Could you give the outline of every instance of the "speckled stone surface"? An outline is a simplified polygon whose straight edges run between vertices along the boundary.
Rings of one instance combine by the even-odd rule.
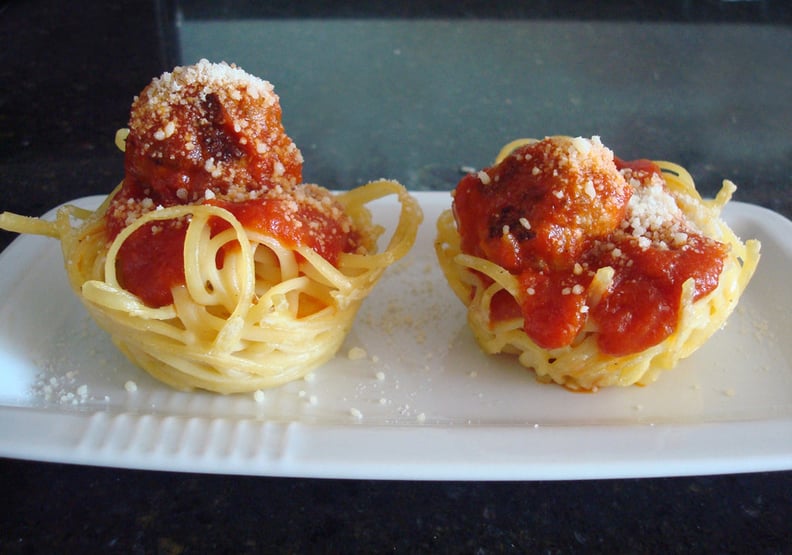
[[[745,553],[760,554],[789,553],[792,474],[785,473],[686,478],[569,482],[509,482],[495,483],[350,481],[213,476],[105,469],[0,460],[6,513],[0,520],[0,550],[4,553],[93,552],[116,553],[466,553],[482,555],[500,553]]]
[[[475,483],[264,478],[126,470],[0,459],[0,553],[474,553],[792,553],[792,472],[693,477],[590,481]],[[327,3],[270,3],[265,10],[242,2],[89,3],[85,7],[47,0],[0,4],[0,208],[35,215],[74,197],[107,192],[122,176],[122,158],[113,145],[114,131],[125,124],[131,98],[152,78],[186,55],[229,56],[239,47],[231,41],[202,48],[208,23],[245,16],[275,15],[293,24],[300,8],[321,17],[334,14]],[[533,28],[548,31],[588,18],[629,38],[635,32],[616,24],[634,21],[658,41],[670,40],[666,23],[706,26],[705,34],[685,33],[691,55],[716,52],[718,44],[728,45],[710,21],[743,38],[754,32],[759,39],[731,75],[730,107],[682,102],[687,87],[701,95],[709,76],[689,73],[682,84],[665,90],[671,106],[687,105],[686,121],[674,120],[659,107],[650,119],[635,104],[631,126],[605,126],[613,142],[629,151],[647,149],[694,164],[709,189],[720,176],[741,180],[740,199],[760,204],[792,218],[792,85],[792,62],[782,54],[792,41],[789,9],[786,2],[625,2],[604,16],[589,6],[576,11],[568,1],[554,11],[542,2]],[[398,133],[393,128],[377,140],[392,149],[364,172],[390,171],[414,189],[451,189],[462,164],[483,164],[493,152],[468,157],[438,156],[438,165],[425,164],[415,130]],[[333,165],[334,147],[317,139],[307,153],[318,159],[316,180],[335,187],[356,179],[345,164]],[[442,1],[426,4],[424,15],[462,17],[483,12],[482,3],[458,3],[444,12]],[[417,35],[398,47],[383,41],[382,51],[398,57],[404,71],[422,61],[408,50],[419,42]],[[721,84],[737,51],[728,49],[726,61],[709,58],[701,62]],[[609,98],[563,98],[564,104],[597,118],[596,106]],[[341,11],[344,17],[383,15],[373,8],[351,4]],[[399,31],[398,15],[390,9],[385,32]],[[510,123],[501,110],[505,97],[492,93],[503,126]],[[295,90],[297,112],[312,98]],[[548,99],[548,113],[563,114],[556,99]],[[544,113],[540,133],[549,133],[552,120]],[[391,165],[399,156],[416,160],[415,165]],[[298,87],[283,78],[282,96]],[[295,132],[311,134],[310,125],[295,123]],[[589,121],[581,121],[582,134],[596,131]],[[360,25],[360,37],[370,36],[371,26]],[[0,248],[14,237],[0,232]],[[628,57],[629,45],[613,61]],[[758,115],[745,108],[767,107]],[[285,65],[271,69],[289,75]]]

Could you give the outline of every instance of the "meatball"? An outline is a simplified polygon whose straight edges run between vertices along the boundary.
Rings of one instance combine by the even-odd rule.
[[[135,218],[146,206],[192,204],[208,197],[235,201],[255,196],[275,186],[290,187],[302,181],[302,154],[283,129],[279,100],[271,84],[226,63],[215,64],[202,60],[195,65],[180,67],[153,80],[133,101],[125,150],[125,177],[122,190],[117,194],[110,208],[110,216],[122,227]]]
[[[454,208],[464,251],[487,258],[510,270],[532,267],[538,270],[567,268],[574,264],[590,239],[605,236],[616,228],[624,218],[632,190],[615,165],[613,155],[596,137],[590,140],[581,138],[551,137],[518,148],[496,166],[467,176],[458,184],[454,200]]]

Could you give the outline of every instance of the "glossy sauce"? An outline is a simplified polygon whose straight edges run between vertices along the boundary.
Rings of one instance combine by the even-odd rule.
[[[185,284],[183,261],[183,247],[187,224],[182,221],[168,221],[146,224],[132,234],[122,245],[117,258],[117,276],[122,287],[136,295],[148,306],[158,307],[173,303],[171,289]],[[357,247],[357,234],[345,227],[338,221],[310,206],[301,203],[297,212],[292,211],[293,200],[282,198],[262,198],[233,203],[221,201],[212,201],[207,203],[226,209],[234,215],[245,228],[276,238],[287,247],[308,246],[335,266],[341,253],[354,251]],[[214,235],[228,228],[230,224],[219,217],[210,222]],[[215,262],[222,268],[222,258]]]
[[[335,266],[341,252],[350,252],[356,248],[356,234],[337,220],[312,206],[298,203],[297,213],[292,208],[293,200],[281,198],[262,198],[236,203],[211,201],[212,204],[229,210],[246,229],[274,237],[287,247],[307,246]],[[216,233],[229,226],[226,221],[217,221],[213,227]]]
[[[558,162],[574,145],[547,140],[519,148],[499,165],[461,179],[454,194],[454,211],[464,252],[488,259],[507,269],[518,278],[521,294],[516,301],[508,294],[496,295],[491,305],[491,321],[523,316],[525,332],[541,347],[551,349],[571,345],[590,317],[599,333],[598,342],[601,351],[615,355],[633,354],[655,345],[673,333],[678,320],[683,282],[693,277],[697,299],[716,288],[725,255],[725,245],[686,229],[684,245],[642,245],[623,226],[633,188],[618,170],[628,169],[643,182],[660,173],[656,165],[646,160],[626,162],[617,159],[574,157],[575,163]],[[597,269],[610,265],[615,272],[612,284],[599,303],[588,309],[587,291]]]
[[[122,287],[140,298],[148,307],[160,307],[173,303],[171,289],[185,284],[183,249],[186,226],[167,223],[163,226],[152,223],[143,226],[131,235],[120,248],[117,258],[116,270],[119,283]]]

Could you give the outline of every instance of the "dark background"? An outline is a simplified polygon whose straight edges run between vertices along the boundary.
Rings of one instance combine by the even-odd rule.
[[[678,478],[518,483],[395,482],[220,476],[113,469],[0,459],[0,553],[108,552],[131,553],[481,553],[792,553],[792,472]],[[611,3],[581,2],[421,2],[393,3],[271,2],[261,5],[249,2],[107,2],[68,3],[46,0],[0,3],[0,209],[37,215],[64,201],[88,194],[106,193],[122,176],[122,158],[111,142],[116,129],[125,124],[131,99],[150,79],[179,62],[179,45],[173,34],[179,14],[193,18],[296,17],[308,10],[314,17],[526,17],[553,20],[570,17],[620,21],[753,22],[788,27],[792,18],[789,2],[626,2]],[[790,215],[790,162],[785,163],[778,190],[749,189],[749,200]],[[14,237],[2,232],[0,248]]]

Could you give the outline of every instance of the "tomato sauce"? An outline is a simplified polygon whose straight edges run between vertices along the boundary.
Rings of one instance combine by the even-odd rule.
[[[294,210],[295,200],[291,197],[279,197],[272,198],[265,197],[238,202],[207,200],[207,204],[221,207],[232,213],[246,229],[274,237],[287,247],[307,246],[335,266],[341,253],[354,251],[358,244],[358,234],[338,220],[310,205],[297,203],[298,209]],[[185,284],[183,249],[187,223],[181,220],[149,223],[132,233],[119,250],[117,261],[117,274],[120,285],[125,289],[140,297],[146,305],[154,307],[164,306],[173,302],[171,288]],[[215,217],[210,223],[214,235],[229,227],[228,221]],[[224,250],[216,264],[222,268]]]
[[[627,354],[638,352],[658,343],[673,333],[678,321],[683,284],[690,278],[695,282],[693,300],[697,300],[716,288],[726,252],[725,245],[696,234],[690,234],[684,247],[676,248],[639,247],[635,241],[623,241],[617,244],[623,255],[615,266],[616,271],[610,291],[592,311],[592,316],[598,324],[600,333],[599,344],[603,351],[613,354]],[[604,265],[602,258],[592,258],[592,264]]]
[[[293,209],[293,200],[286,198],[265,198],[236,203],[210,200],[211,204],[224,208],[231,212],[246,229],[275,237],[288,247],[306,246],[313,250],[332,264],[336,265],[340,254],[355,249],[355,236],[348,228],[345,232],[342,223],[314,207],[298,203],[297,213]],[[224,221],[216,221],[212,228],[217,233],[229,225]]]
[[[541,347],[551,349],[571,345],[590,318],[597,330],[600,351],[615,355],[633,354],[655,345],[673,333],[678,321],[683,283],[692,278],[695,284],[694,299],[700,298],[717,287],[727,247],[686,228],[681,244],[640,243],[624,225],[633,188],[618,170],[629,169],[633,177],[643,182],[661,170],[648,159],[629,162],[611,158],[579,160],[566,166],[553,158],[566,157],[555,140],[547,140],[520,148],[495,167],[465,176],[456,187],[453,206],[463,251],[499,264],[517,276],[521,292],[516,300],[506,293],[496,295],[491,306],[491,321],[523,316],[525,332]],[[599,302],[589,307],[588,290],[597,269],[608,266],[614,268],[614,280]]]
[[[150,223],[143,226],[130,235],[119,250],[116,267],[118,281],[123,288],[139,297],[147,306],[160,307],[173,303],[171,289],[185,284],[183,249],[186,227],[173,222]]]

